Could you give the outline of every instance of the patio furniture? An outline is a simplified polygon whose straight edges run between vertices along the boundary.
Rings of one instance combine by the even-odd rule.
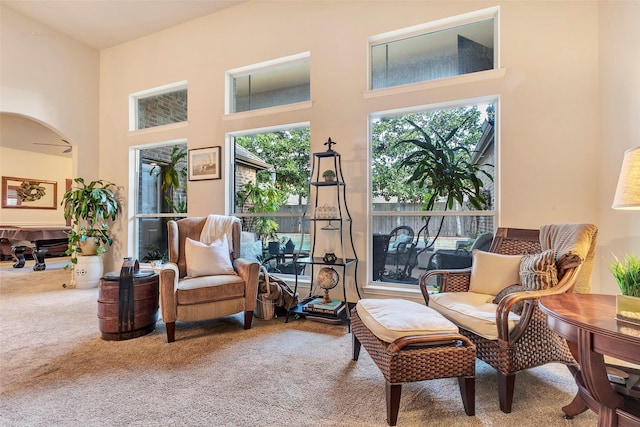
[[[396,425],[401,395],[402,384],[412,382],[442,378],[457,377],[465,411],[468,416],[475,415],[475,348],[469,339],[459,334],[457,327],[434,310],[415,302],[397,299],[378,300],[364,299],[358,302],[351,312],[351,321],[353,348],[352,359],[357,362],[362,345],[381,371],[385,379],[387,421],[390,426]]]
[[[417,284],[418,279],[412,277],[412,271],[417,263],[417,243],[414,238],[414,232],[412,228],[408,226],[400,226],[395,228],[389,233],[389,237],[385,262],[385,270],[382,276],[382,280],[387,282],[408,283]],[[386,266],[393,266],[388,268]]]
[[[590,224],[560,224],[543,226],[540,230],[499,228],[489,252],[474,251],[473,268],[457,270],[431,270],[421,277],[420,287],[427,304],[455,323],[460,329],[460,333],[470,339],[476,346],[477,357],[496,369],[498,377],[498,389],[500,408],[505,413],[511,412],[516,374],[522,370],[557,361],[571,366],[576,364],[565,341],[548,327],[546,315],[538,308],[538,299],[544,295],[558,294],[579,290],[588,292],[597,232],[597,228]],[[440,293],[429,295],[426,284],[428,279],[434,276],[440,277]],[[542,265],[544,260],[548,261],[543,269]]]

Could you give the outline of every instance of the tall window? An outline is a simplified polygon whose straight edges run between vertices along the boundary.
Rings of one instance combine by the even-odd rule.
[[[137,179],[136,220],[137,234],[137,258],[144,262],[164,259],[167,254],[167,224],[168,220],[187,216],[187,147],[186,142],[173,145],[154,146],[138,150],[137,155],[138,172]]]
[[[308,101],[310,100],[310,54],[306,53],[250,66],[227,72],[231,95],[229,112],[235,113]]]
[[[371,118],[371,228],[373,233],[372,276],[374,281],[416,285],[420,274],[429,268],[435,254],[439,253],[438,260],[448,254],[453,257],[466,255],[475,238],[487,232],[493,232],[495,197],[493,179],[496,175],[494,130],[495,124],[495,105],[473,103],[454,108],[426,110],[400,114],[382,113]]]
[[[132,94],[130,97],[130,130],[137,130],[166,125],[173,123],[184,122],[188,121],[188,95],[186,81],[177,83]]]
[[[401,31],[402,35],[398,36],[396,31],[391,35],[381,35],[370,38],[370,89],[377,89],[432,80],[493,69],[496,65],[494,39],[497,12],[494,8],[479,12],[430,23],[426,25]]]
[[[305,207],[308,194],[310,167],[310,131],[308,127],[290,127],[274,130],[236,135],[232,138],[234,151],[234,178],[233,189],[235,214],[243,220],[243,231],[250,232],[258,240],[262,252],[261,259],[270,271],[286,274],[296,273],[291,254],[309,251],[309,237],[308,230],[302,228],[301,215]]]

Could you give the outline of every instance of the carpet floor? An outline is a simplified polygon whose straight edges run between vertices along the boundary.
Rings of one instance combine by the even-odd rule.
[[[345,325],[329,325],[301,319],[284,323],[282,317],[267,321],[255,319],[251,330],[242,330],[242,314],[196,323],[177,323],[175,343],[167,344],[164,324],[159,319],[155,331],[139,338],[123,341],[104,341],[101,337],[97,321],[97,289],[69,289],[62,286],[71,282],[71,272],[63,269],[65,261],[47,261],[47,271],[33,272],[29,265],[20,270],[0,266],[0,426],[386,426],[384,378],[363,348],[358,362],[351,361],[351,337]],[[552,364],[518,374],[512,414],[499,411],[495,371],[478,360],[476,387],[476,416],[465,416],[456,379],[444,379],[403,385],[398,426],[594,426],[598,420],[594,413],[587,412],[569,420],[563,418],[561,407],[571,401],[577,389],[565,366]]]

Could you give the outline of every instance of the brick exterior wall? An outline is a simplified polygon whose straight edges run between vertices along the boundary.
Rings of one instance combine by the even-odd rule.
[[[188,102],[187,89],[177,91],[149,97],[138,99],[138,129],[142,129],[185,121],[189,118],[187,114],[188,108],[187,100]]]

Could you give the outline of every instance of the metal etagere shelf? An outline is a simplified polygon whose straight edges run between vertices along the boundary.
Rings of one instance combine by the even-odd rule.
[[[330,322],[339,323],[349,320],[347,293],[347,271],[353,266],[353,280],[358,297],[360,297],[357,281],[357,270],[358,260],[353,239],[353,222],[346,201],[346,186],[342,170],[341,155],[331,147],[336,143],[330,139],[324,144],[328,146],[327,151],[314,153],[311,172],[311,178],[308,201],[302,220],[309,221],[311,240],[309,257],[296,259],[296,263],[306,265],[310,270],[311,284],[308,298],[302,300],[299,305],[288,310],[287,320],[290,312],[303,316],[314,316]],[[314,284],[316,267],[329,267],[341,270],[342,276],[342,298],[345,308],[339,316],[305,312],[301,309],[305,302],[312,298],[317,288]],[[335,227],[340,251],[335,257],[328,256],[322,248],[318,248],[318,233],[328,226]],[[324,167],[335,171],[335,178],[331,180],[321,180],[321,171]],[[319,206],[322,197],[331,197],[331,190],[335,191],[335,199],[332,205]],[[294,293],[298,288],[298,269],[296,268]]]

